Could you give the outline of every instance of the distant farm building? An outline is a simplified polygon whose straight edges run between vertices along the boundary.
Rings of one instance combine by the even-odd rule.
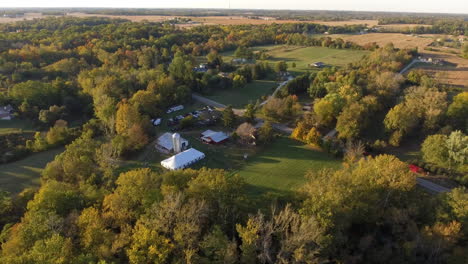
[[[165,168],[171,170],[176,170],[183,169],[205,158],[205,154],[195,149],[191,148],[162,161],[161,160],[161,165]]]
[[[218,132],[210,130],[207,130],[201,134],[201,138],[203,142],[210,144],[219,144],[223,143],[229,139],[229,137],[226,133],[222,132]]]
[[[188,147],[188,141],[180,136],[178,133],[171,134],[171,133],[166,132],[157,139],[157,141],[156,148],[163,152],[168,153],[178,153],[184,150]]]
[[[308,65],[311,67],[321,68],[325,66],[325,63],[321,62],[315,62]]]
[[[13,109],[11,105],[6,105],[8,106],[4,106],[0,107],[0,120],[11,120],[13,117]]]
[[[200,72],[204,73],[208,71],[208,65],[204,63],[203,63],[199,65],[193,69],[196,72]]]

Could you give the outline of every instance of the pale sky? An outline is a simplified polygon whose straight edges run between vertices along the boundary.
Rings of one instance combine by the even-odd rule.
[[[461,13],[468,14],[468,0],[366,0],[262,0],[230,0],[230,4],[231,8],[253,9],[291,9],[326,10],[376,11],[424,12],[445,13]],[[122,0],[0,0],[0,7],[111,7],[116,8],[120,7],[135,8],[229,8],[229,0]]]

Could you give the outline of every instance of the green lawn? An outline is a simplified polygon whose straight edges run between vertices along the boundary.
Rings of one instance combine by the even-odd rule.
[[[267,53],[273,57],[267,61],[274,63],[278,61],[286,61],[290,67],[289,70],[293,73],[298,74],[302,72],[318,70],[307,66],[311,63],[321,61],[328,65],[342,67],[347,65],[348,63],[358,61],[364,55],[368,54],[368,51],[345,49],[335,49],[323,47],[309,47],[299,46],[277,45],[268,45],[264,46],[257,46],[252,49],[257,50],[267,50]],[[223,53],[222,55],[226,56],[225,61],[229,61],[232,59],[233,51]],[[296,68],[291,68],[292,62],[296,62]]]
[[[12,119],[14,120],[0,120],[0,135],[3,135],[13,133],[31,133],[35,132],[35,131],[31,122],[26,120],[16,119]]]
[[[266,80],[257,80],[247,84],[245,87],[238,89],[233,88],[224,90],[216,90],[215,94],[209,95],[205,97],[226,105],[231,105],[235,108],[244,108],[247,104],[251,103],[255,104],[257,100],[260,100],[262,96],[268,95],[272,94],[278,85],[278,83],[274,81]]]
[[[316,171],[325,168],[339,168],[341,165],[341,161],[333,158],[325,153],[315,150],[304,144],[289,138],[281,137],[269,146],[262,152],[248,160],[246,166],[239,170],[238,174],[244,178],[252,186],[252,190],[259,193],[266,192],[282,193],[291,191],[299,187],[306,182],[304,176],[307,171],[312,170]]]
[[[54,159],[56,155],[64,151],[64,148],[55,149],[30,155],[24,159],[14,162],[0,165],[0,189],[15,193],[21,192],[24,188],[40,186],[40,174],[42,170],[46,165],[46,164]]]

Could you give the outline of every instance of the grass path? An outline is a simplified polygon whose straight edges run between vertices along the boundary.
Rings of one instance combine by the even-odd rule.
[[[24,188],[31,187],[36,187],[40,185],[40,175],[43,168],[59,154],[64,151],[64,148],[55,149],[35,154],[29,156],[24,159],[14,162],[0,165],[0,189],[8,191],[12,193],[20,193]]]

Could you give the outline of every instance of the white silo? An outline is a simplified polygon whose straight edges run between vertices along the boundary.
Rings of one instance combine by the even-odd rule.
[[[180,134],[176,133],[175,132],[172,136],[172,140],[173,146],[174,151],[176,154],[181,152],[182,150],[181,138]]]

